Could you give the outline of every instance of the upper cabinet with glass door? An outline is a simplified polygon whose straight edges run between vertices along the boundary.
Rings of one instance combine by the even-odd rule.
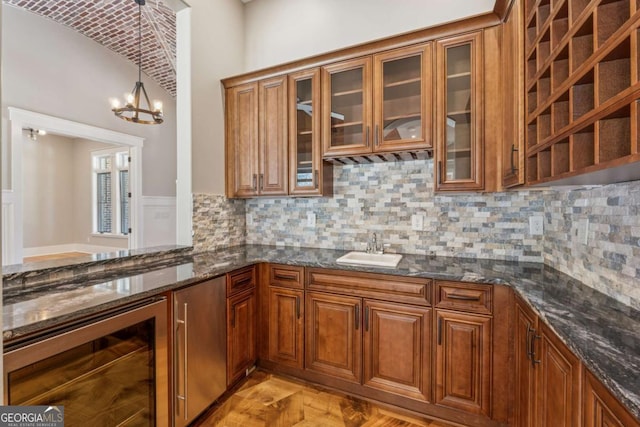
[[[371,69],[371,56],[323,67],[323,156],[331,157],[369,154],[373,152],[394,152],[406,150],[419,150],[431,148],[431,43],[418,45],[373,55],[373,73]]]
[[[289,137],[290,195],[317,196],[330,194],[332,186],[332,165],[322,161],[322,150],[320,136],[321,122],[320,99],[320,68],[311,69],[289,74]]]
[[[460,191],[484,189],[484,174],[483,117],[481,96],[483,79],[482,32],[468,34],[437,41],[436,65],[437,69],[436,136],[437,140],[436,157],[436,190],[441,191],[447,190]]]
[[[322,97],[323,119],[323,156],[337,156],[367,153],[371,151],[371,57],[364,58],[347,61],[323,67],[323,88]]]
[[[389,151],[408,150],[432,147],[431,138],[432,129],[431,122],[432,113],[431,80],[431,43],[401,49],[374,55],[374,151]]]

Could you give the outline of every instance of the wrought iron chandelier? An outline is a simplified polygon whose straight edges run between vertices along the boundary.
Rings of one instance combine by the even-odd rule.
[[[145,4],[145,0],[134,0],[138,5],[138,80],[135,84],[131,93],[126,96],[126,101],[124,106],[120,108],[120,102],[116,99],[112,99],[112,110],[116,116],[124,120],[141,124],[161,124],[163,120],[162,102],[158,101],[154,101],[152,110],[150,101],[141,79],[142,72],[141,69],[142,48],[141,25],[141,7]]]

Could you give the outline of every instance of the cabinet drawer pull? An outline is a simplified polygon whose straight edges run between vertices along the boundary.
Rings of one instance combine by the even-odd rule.
[[[369,330],[369,312],[370,310],[368,306],[366,307],[365,308],[365,321],[364,319],[365,325],[365,331],[368,332]]]
[[[242,287],[246,285],[251,283],[252,279],[252,277],[251,276],[247,276],[243,278],[234,282],[233,285],[234,288]]]
[[[300,297],[298,296],[296,296],[296,315],[297,319],[300,319],[301,315],[300,308]]]
[[[291,280],[295,281],[297,278],[297,274],[295,273],[283,273],[277,272],[279,273],[274,273],[274,279],[281,280],[291,281]]]
[[[354,315],[355,321],[355,329],[357,330],[359,329],[360,319],[360,307],[358,303],[355,307]]]
[[[457,294],[450,294],[446,296],[448,297],[446,298],[456,300],[471,301],[480,301],[480,296],[473,296]]]

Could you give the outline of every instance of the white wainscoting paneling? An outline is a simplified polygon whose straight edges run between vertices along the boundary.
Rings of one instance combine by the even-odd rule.
[[[142,201],[142,222],[143,230],[141,247],[151,247],[165,245],[176,245],[176,197],[147,196],[143,196]]]

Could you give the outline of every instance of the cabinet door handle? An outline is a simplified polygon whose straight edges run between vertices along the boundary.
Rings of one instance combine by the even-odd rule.
[[[365,136],[366,134],[365,139],[366,147],[369,147],[369,137],[370,131],[369,126],[366,126],[366,131]]]
[[[527,323],[526,338],[527,356],[528,360],[532,360],[533,357],[531,344],[531,333],[535,330],[528,324]]]
[[[301,315],[300,308],[300,297],[298,296],[296,296],[296,313],[297,319],[300,319]]]
[[[377,123],[375,126],[375,131],[374,138],[376,148],[378,145],[379,147],[379,126]]]
[[[535,328],[534,330],[533,328],[531,332],[530,345],[531,359],[532,365],[540,364],[541,360],[536,359],[535,348],[535,340],[540,339],[541,339],[541,336],[536,334]]]
[[[234,328],[235,328],[236,318],[235,312],[235,308],[236,307],[232,306],[231,315],[231,327]]]
[[[457,294],[450,294],[446,296],[448,297],[446,298],[456,300],[471,301],[480,301],[480,296],[473,296]]]
[[[365,331],[368,332],[369,330],[369,315],[370,309],[367,305],[367,307],[365,307],[365,321],[364,319],[365,325]]]
[[[512,144],[511,151],[511,173],[514,174],[518,171],[518,168],[515,167],[515,163],[514,154],[520,150],[517,148],[516,148],[515,144]]]
[[[255,191],[257,190],[257,175],[255,174],[253,174],[253,177],[252,190]]]
[[[317,189],[319,188],[319,174],[317,168],[314,172],[314,188]]]
[[[360,319],[360,307],[358,303],[355,307],[354,315],[355,321],[355,329],[357,330],[359,329]]]
[[[439,317],[437,323],[437,339],[438,345],[441,345],[442,343],[442,319],[443,318]]]
[[[264,188],[263,184],[264,180],[264,176],[265,175],[261,174],[259,176],[259,189],[261,192]]]
[[[438,161],[437,168],[436,178],[436,182],[439,184],[442,184],[442,161]]]

